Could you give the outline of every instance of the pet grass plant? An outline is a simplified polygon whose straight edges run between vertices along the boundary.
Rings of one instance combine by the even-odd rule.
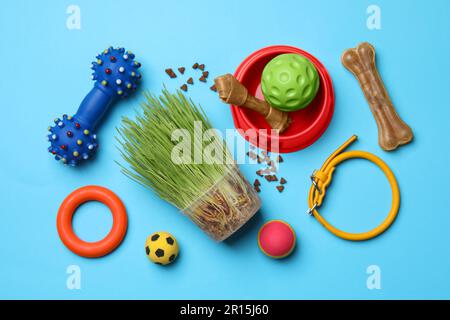
[[[157,97],[148,93],[144,93],[145,101],[141,105],[141,109],[134,120],[126,117],[122,118],[122,125],[118,130],[121,155],[129,166],[120,164],[125,175],[156,192],[161,198],[171,203],[186,214],[207,233],[215,239],[220,241],[226,238],[242,225],[258,210],[260,205],[259,198],[239,171],[222,139],[216,134],[210,139],[190,139],[191,161],[172,161],[172,152],[179,142],[172,139],[173,132],[178,129],[182,129],[192,137],[195,137],[196,123],[201,123],[201,135],[212,127],[203,110],[188,99],[179,91],[173,94],[164,89],[161,96]],[[207,145],[223,153],[220,158],[203,151]],[[202,154],[201,164],[193,160],[195,152]]]

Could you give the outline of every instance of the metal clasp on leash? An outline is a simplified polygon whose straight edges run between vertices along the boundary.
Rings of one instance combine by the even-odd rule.
[[[319,193],[321,196],[322,192],[318,186],[318,185],[315,179],[316,179],[315,176],[315,174],[317,170],[314,170],[310,177],[311,180],[313,185],[314,185],[315,188]]]
[[[316,201],[312,208],[310,208],[305,212],[310,216],[312,216],[312,212],[315,210],[318,205],[318,204]]]
[[[316,190],[321,196],[322,192],[319,187],[316,181],[316,179],[315,174],[317,170],[314,170],[311,175],[310,178],[313,185]],[[313,211],[317,208],[318,204],[316,201],[312,208],[307,208],[309,209],[305,212],[309,215],[312,216]]]

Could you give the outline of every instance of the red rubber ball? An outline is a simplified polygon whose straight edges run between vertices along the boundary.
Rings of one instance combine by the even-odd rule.
[[[272,220],[263,225],[260,230],[258,236],[258,244],[261,250],[268,256],[272,258],[279,259],[286,257],[291,254],[294,248],[295,248],[296,238],[295,232],[289,224],[283,221],[279,220]]]

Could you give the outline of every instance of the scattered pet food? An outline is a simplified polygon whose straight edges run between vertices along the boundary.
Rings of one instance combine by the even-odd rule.
[[[176,78],[177,76],[174,71],[170,68],[166,69],[165,68],[165,72],[169,75],[170,78]]]
[[[250,151],[248,153],[247,151],[247,156],[249,156],[252,160],[256,160],[257,158],[257,154],[253,153],[255,152]]]
[[[198,69],[202,71],[202,75],[199,79],[200,82],[207,83],[207,79],[209,75],[209,71],[205,71],[205,64],[200,64],[196,62],[192,66],[193,69],[196,70]],[[172,68],[168,68],[164,70],[170,78],[177,78],[177,75]],[[177,69],[179,73],[179,75],[185,75],[186,71],[186,67],[178,67]],[[194,82],[193,77],[189,77],[186,82],[186,83],[190,85],[194,85]],[[188,87],[185,83],[179,88],[182,90],[186,92],[188,91]],[[212,91],[217,92],[217,89],[215,85],[212,85],[210,88]],[[260,163],[259,160],[258,163]]]
[[[276,175],[266,175],[265,178],[268,182],[271,182],[278,181],[278,177],[277,179]]]
[[[276,174],[277,172],[277,167],[276,163],[280,163],[284,161],[280,154],[278,155],[275,160],[272,160],[269,155],[269,152],[265,150],[261,150],[258,155],[257,147],[250,145],[250,150],[246,155],[253,160],[257,160],[259,164],[260,163],[264,163],[267,165],[265,168],[261,168],[256,171],[256,175],[263,178],[270,183],[280,181],[276,188],[280,194],[285,190],[285,185],[287,181],[284,177],[278,178]],[[260,192],[261,188],[261,184],[260,180],[256,179],[253,184],[255,191]]]

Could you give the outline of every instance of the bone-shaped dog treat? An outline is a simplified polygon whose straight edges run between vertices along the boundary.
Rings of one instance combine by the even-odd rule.
[[[342,60],[343,65],[356,76],[373,113],[378,129],[378,141],[381,148],[387,151],[394,150],[401,145],[409,143],[413,138],[413,133],[411,129],[398,115],[391,101],[376,67],[375,60],[375,48],[370,44],[366,42],[361,44],[354,48],[348,49],[343,53]]]
[[[218,77],[214,80],[219,96],[223,102],[234,105],[251,109],[263,115],[271,128],[277,130],[281,133],[287,129],[291,123],[291,119],[287,113],[272,107],[265,101],[259,99],[249,94],[247,89],[231,74],[228,74]]]

